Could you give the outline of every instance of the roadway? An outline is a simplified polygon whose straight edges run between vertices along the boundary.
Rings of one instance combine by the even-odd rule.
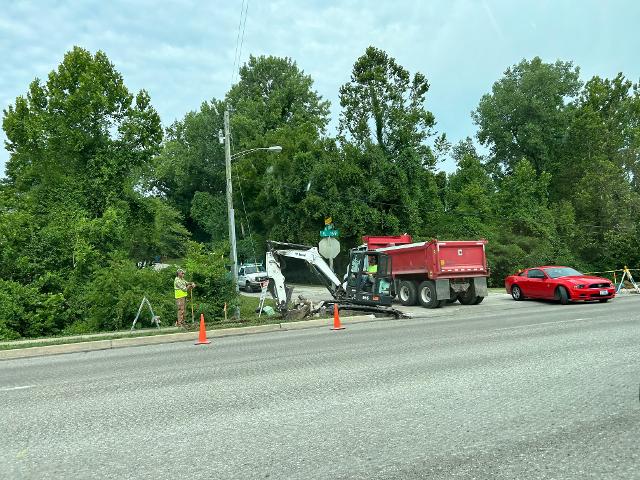
[[[640,296],[629,296],[604,304],[559,305],[551,302],[515,302],[500,294],[477,306],[452,306],[423,313],[426,317],[353,324],[338,333],[322,328],[217,339],[208,347],[183,343],[4,361],[0,363],[0,477],[10,479],[89,478],[210,479],[415,479],[640,478],[637,442],[640,431]]]

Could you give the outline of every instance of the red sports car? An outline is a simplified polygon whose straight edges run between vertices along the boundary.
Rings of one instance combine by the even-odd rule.
[[[558,300],[564,305],[571,301],[584,301],[597,300],[601,302],[606,302],[615,296],[615,288],[611,281],[605,278],[585,275],[570,267],[558,266],[541,266],[543,267],[530,268],[510,276],[505,279],[506,292],[511,294],[514,300],[522,300],[526,298],[553,299]]]

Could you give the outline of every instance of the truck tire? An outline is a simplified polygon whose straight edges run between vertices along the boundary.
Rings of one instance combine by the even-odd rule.
[[[443,300],[444,303],[456,303],[457,300],[458,302],[458,294],[452,291],[450,294],[451,295],[447,300]]]
[[[426,308],[437,308],[441,306],[442,302],[437,299],[435,282],[428,280],[421,283],[418,288],[418,300],[421,305]]]
[[[483,301],[485,297],[479,296],[477,296],[476,298],[476,302],[475,300],[474,305],[478,305],[479,304],[483,302],[481,301]]]
[[[400,301],[403,306],[412,306],[416,304],[417,298],[417,287],[415,282],[406,280],[399,283],[398,297]]]
[[[462,305],[472,305],[476,302],[478,297],[475,295],[474,290],[473,288],[469,288],[469,289],[459,294],[458,297],[459,300]]]

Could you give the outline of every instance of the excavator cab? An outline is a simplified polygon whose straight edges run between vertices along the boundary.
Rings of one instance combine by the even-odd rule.
[[[383,253],[375,251],[352,250],[347,275],[346,290],[348,298],[356,303],[366,305],[374,305],[391,306],[393,297],[393,281],[391,273],[391,258],[387,255]]]

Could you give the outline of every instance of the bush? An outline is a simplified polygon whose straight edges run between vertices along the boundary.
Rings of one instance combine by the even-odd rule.
[[[218,321],[224,318],[224,306],[226,303],[229,309],[237,307],[238,303],[235,286],[231,278],[227,274],[225,267],[225,252],[218,248],[208,248],[201,244],[194,242],[189,242],[185,264],[186,268],[185,278],[196,283],[197,287],[194,291],[194,303],[197,309],[197,314],[204,313],[207,322]]]
[[[0,280],[0,340],[10,340],[19,338],[21,336],[20,327],[23,319],[26,318],[31,307],[29,304],[30,297],[32,293],[29,289],[16,282],[10,281]]]
[[[126,329],[130,327],[144,296],[151,304],[155,315],[160,317],[162,326],[174,325],[176,315],[173,282],[176,273],[174,268],[158,271],[148,268],[138,269],[133,261],[121,255],[106,261],[106,266],[98,267],[88,275],[84,271],[66,278],[54,275],[43,276],[34,283],[27,285],[7,280],[0,280],[0,340],[61,334],[79,334]],[[204,313],[209,323],[223,318],[225,303],[231,309],[238,305],[235,288],[225,269],[225,262],[222,249],[212,249],[194,242],[189,242],[186,260],[187,278],[197,284],[193,297],[196,314]],[[138,321],[137,326],[151,326],[151,314],[145,305]]]
[[[13,281],[0,280],[0,340],[9,340],[24,337],[33,337],[58,334],[65,320],[65,300],[63,294],[42,294],[32,285],[26,286]]]
[[[129,327],[132,323],[142,300],[145,295],[153,307],[154,315],[159,316],[164,326],[171,325],[175,309],[173,297],[173,274],[166,270],[158,272],[151,269],[138,269],[131,260],[118,259],[112,261],[107,267],[97,270],[90,281],[82,290],[76,302],[76,309],[84,308],[86,314],[65,330],[70,333],[86,333],[93,330],[117,330]],[[152,317],[146,305],[139,319],[140,324],[148,323]]]

